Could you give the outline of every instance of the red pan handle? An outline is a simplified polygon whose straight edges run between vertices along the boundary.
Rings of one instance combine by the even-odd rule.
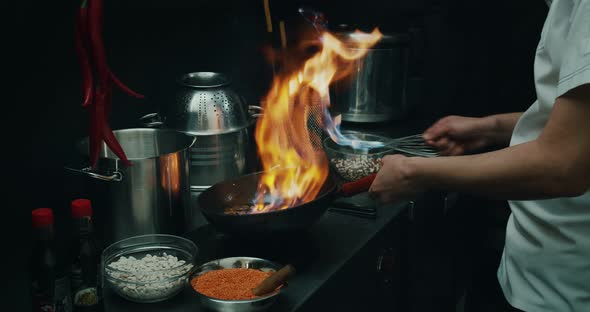
[[[353,196],[360,193],[368,191],[377,174],[375,173],[370,175],[353,182],[349,182],[342,185],[341,192],[342,196],[348,197]]]

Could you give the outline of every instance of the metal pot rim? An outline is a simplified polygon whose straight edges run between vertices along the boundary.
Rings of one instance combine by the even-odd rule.
[[[136,131],[138,130],[150,132],[165,132],[181,134],[186,136],[191,139],[190,144],[181,149],[172,152],[159,154],[154,156],[148,157],[128,157],[128,160],[133,161],[139,161],[146,160],[155,159],[163,157],[177,153],[184,150],[189,150],[196,142],[197,137],[184,132],[171,129],[142,128],[127,128],[125,129],[113,130],[114,133],[118,133]],[[83,148],[85,144],[85,142],[89,140],[88,136],[78,141],[77,146],[79,152],[83,155],[87,156],[89,155],[89,151]],[[100,154],[99,159],[111,161],[115,161],[119,162],[121,160],[117,157],[106,157]]]
[[[219,72],[192,72],[183,75],[177,79],[178,83],[186,87],[201,89],[205,89],[222,87],[231,84],[231,79],[229,76]],[[194,80],[194,82],[190,82],[189,80]]]
[[[257,120],[256,118],[249,118],[251,119],[247,125],[240,127],[231,128],[220,130],[199,131],[195,131],[176,129],[177,131],[193,136],[200,136],[219,135],[228,134],[237,132],[242,131],[251,127],[255,125]]]

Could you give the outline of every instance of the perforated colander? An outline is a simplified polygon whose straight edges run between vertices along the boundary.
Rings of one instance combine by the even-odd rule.
[[[213,72],[194,72],[182,76],[177,81],[180,87],[177,97],[174,112],[168,113],[167,124],[173,128],[194,134],[219,134],[238,130],[250,126],[260,112],[260,107],[247,105],[244,99],[230,87],[231,81],[225,74]]]

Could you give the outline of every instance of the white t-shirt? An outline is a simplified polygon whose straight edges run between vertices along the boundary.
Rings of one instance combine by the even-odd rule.
[[[498,278],[506,298],[514,307],[530,312],[590,312],[590,191],[581,196],[573,198],[560,198],[547,200],[509,201],[512,212],[507,225],[505,246],[498,272]],[[550,9],[541,34],[541,38],[536,53],[534,71],[537,99],[518,121],[511,140],[511,146],[534,140],[539,136],[549,117],[557,97],[580,85],[590,83],[590,0],[555,0],[549,1]]]

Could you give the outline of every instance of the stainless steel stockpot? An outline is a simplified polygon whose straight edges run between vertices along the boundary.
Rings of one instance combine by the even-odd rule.
[[[189,164],[190,150],[197,139],[193,136],[171,130],[138,128],[113,131],[116,137],[133,166],[125,166],[110,150],[104,143],[101,148],[99,161],[95,169],[68,169],[87,176],[89,196],[93,203],[97,229],[106,244],[137,235],[152,234],[184,234],[185,211],[190,204]],[[88,137],[78,143],[79,153],[88,157]]]
[[[163,115],[152,113],[141,117],[142,123],[148,127],[164,127],[183,132],[198,138],[191,150],[190,160],[191,170],[190,182],[192,191],[199,192],[218,182],[237,177],[254,171],[257,166],[254,133],[256,118],[261,115],[262,109],[258,106],[248,105],[243,98],[232,89],[229,77],[221,73],[211,72],[194,72],[183,75],[177,79],[177,90],[174,103],[167,104],[162,107]]]
[[[406,88],[408,69],[409,43],[410,39],[409,34],[384,34],[381,40],[374,47],[367,49],[367,54],[353,63],[353,74],[347,78],[335,82],[331,88],[333,112],[342,115],[342,121],[366,123],[381,122],[392,120],[399,120],[406,117],[408,110],[406,99]],[[342,31],[336,34],[345,42],[361,35],[352,31]]]

